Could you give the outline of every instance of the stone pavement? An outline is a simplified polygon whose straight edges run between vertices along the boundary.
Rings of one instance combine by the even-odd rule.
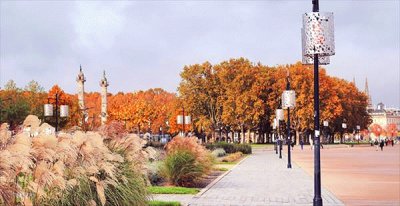
[[[292,163],[292,169],[287,169],[287,159],[285,155],[280,160],[274,151],[268,151],[264,149],[255,149],[251,155],[230,171],[214,185],[202,194],[193,197],[187,196],[160,196],[158,195],[154,198],[158,200],[180,201],[182,205],[199,206],[245,205],[254,206],[304,205],[312,205],[313,195],[313,178],[294,163]],[[344,204],[331,193],[323,188],[322,193],[323,202],[324,206],[338,206]]]

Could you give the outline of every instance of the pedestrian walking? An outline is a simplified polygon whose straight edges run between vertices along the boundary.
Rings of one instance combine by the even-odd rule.
[[[388,139],[385,139],[385,146],[389,145],[388,144]]]
[[[379,143],[377,139],[375,139],[374,144],[376,148],[376,151],[378,151],[379,147]]]
[[[291,143],[292,150],[294,150],[294,146],[295,144],[296,143],[292,142]]]
[[[383,150],[384,144],[385,146],[384,140],[381,140],[380,146],[381,150],[382,152]]]
[[[394,145],[394,139],[391,140],[392,148]]]
[[[303,140],[300,140],[301,151],[302,150],[303,150],[304,143]]]

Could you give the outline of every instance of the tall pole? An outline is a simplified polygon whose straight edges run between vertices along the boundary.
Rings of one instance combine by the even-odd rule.
[[[320,141],[319,132],[320,128],[319,123],[319,77],[318,58],[318,54],[314,54],[314,133],[315,131],[314,142],[315,146],[314,153],[314,194],[313,205],[316,206],[322,206],[323,202],[321,196],[321,177],[320,154]],[[319,0],[312,0],[313,8],[313,12],[319,12]]]
[[[279,158],[282,159],[282,141],[280,137],[281,136],[280,132],[281,134],[280,125],[279,128],[278,134],[279,144]],[[279,122],[281,121],[279,120],[278,120]]]
[[[291,163],[291,144],[290,127],[290,107],[287,107],[287,118],[288,116],[287,125],[287,134],[288,150],[288,161],[287,168],[292,168]],[[290,85],[289,76],[287,76],[287,81],[286,90],[290,90]]]

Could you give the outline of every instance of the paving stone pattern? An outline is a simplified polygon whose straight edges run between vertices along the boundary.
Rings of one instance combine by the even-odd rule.
[[[289,206],[296,205],[312,205],[313,195],[313,179],[294,163],[292,163],[292,169],[287,169],[287,160],[286,155],[281,159],[272,151],[256,149],[253,154],[243,161],[218,182],[199,197],[195,197],[183,199],[179,196],[171,197],[166,196],[161,199],[168,200],[174,200],[181,201],[182,205],[199,206],[221,206],[225,205],[234,206],[244,205],[249,206],[272,206],[285,205]],[[323,206],[338,206],[344,204],[331,193],[323,188],[322,190]],[[158,196],[156,199],[160,199]]]

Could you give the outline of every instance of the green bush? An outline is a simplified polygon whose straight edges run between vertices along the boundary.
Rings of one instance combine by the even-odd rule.
[[[222,148],[218,148],[212,151],[212,155],[215,157],[222,157],[226,155],[226,153],[224,149]]]
[[[228,154],[239,152],[241,152],[244,154],[250,154],[252,153],[252,149],[250,144],[242,144],[230,143],[222,142],[219,142],[215,143],[210,143],[205,145],[207,149],[212,150],[216,150],[214,149],[220,148],[224,149]]]
[[[168,154],[162,165],[160,169],[162,175],[167,179],[174,185],[179,186],[193,186],[194,182],[200,177],[204,175],[206,171],[206,166],[202,165],[201,162],[197,161],[195,155],[189,151],[185,150],[178,150],[173,153]]]

